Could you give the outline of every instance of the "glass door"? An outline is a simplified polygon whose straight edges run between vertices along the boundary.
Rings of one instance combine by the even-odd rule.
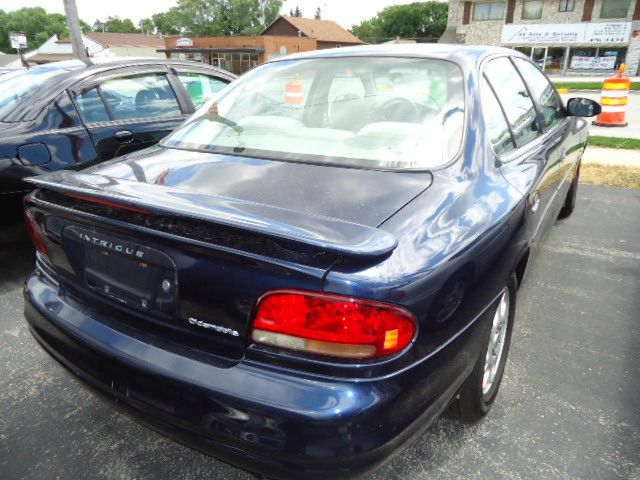
[[[548,65],[550,59],[548,56],[548,47],[532,47],[531,59],[544,71]]]

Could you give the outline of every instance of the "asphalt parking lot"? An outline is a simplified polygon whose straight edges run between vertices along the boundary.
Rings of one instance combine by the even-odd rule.
[[[532,267],[520,292],[513,341],[502,389],[494,409],[484,421],[470,427],[450,418],[440,419],[411,446],[367,478],[377,479],[640,479],[640,191],[580,185],[578,207],[570,219],[557,223]],[[97,399],[41,349],[31,337],[22,316],[22,281],[33,265],[31,249],[20,221],[4,222],[0,229],[0,479],[197,479],[251,479],[251,475],[189,449],[151,431],[113,409],[109,403]]]

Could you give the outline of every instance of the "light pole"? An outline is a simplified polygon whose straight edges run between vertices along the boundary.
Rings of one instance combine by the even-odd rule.
[[[63,0],[64,6],[72,48],[73,56],[79,59],[88,65],[91,65],[92,63],[88,55],[83,42],[82,32],[80,26],[76,4],[75,0]]]

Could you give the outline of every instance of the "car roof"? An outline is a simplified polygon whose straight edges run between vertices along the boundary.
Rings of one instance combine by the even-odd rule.
[[[29,67],[30,70],[43,69],[58,69],[70,71],[70,76],[74,73],[82,72],[80,76],[87,77],[95,73],[117,68],[141,66],[158,65],[180,66],[204,68],[215,71],[227,76],[236,77],[230,72],[199,62],[184,60],[147,57],[99,57],[95,58],[91,58],[92,65],[88,65],[81,61],[76,59],[67,60]]]
[[[34,66],[16,71],[16,75],[32,72],[58,70],[63,71],[55,79],[44,86],[36,93],[30,97],[30,101],[21,108],[17,109],[2,121],[18,121],[31,118],[32,112],[39,111],[50,101],[61,92],[77,83],[94,75],[122,68],[141,67],[158,65],[176,67],[188,67],[208,70],[230,80],[237,78],[234,74],[225,70],[199,62],[161,58],[113,57],[103,57],[101,58],[91,58],[92,65],[88,65],[79,60],[74,59]],[[0,77],[1,82],[4,77]]]
[[[412,57],[435,58],[452,61],[461,64],[479,64],[484,58],[495,55],[505,54],[526,57],[518,51],[509,48],[477,45],[444,44],[434,43],[417,43],[415,44],[391,44],[369,45],[310,51],[277,58],[273,62],[290,60],[322,58],[395,56],[400,57]]]

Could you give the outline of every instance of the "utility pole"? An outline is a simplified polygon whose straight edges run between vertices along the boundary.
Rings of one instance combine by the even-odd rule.
[[[265,28],[267,27],[266,22],[266,0],[260,0],[261,16],[261,20],[263,28]]]
[[[89,58],[83,42],[82,32],[80,26],[76,4],[75,0],[63,0],[70,38],[72,46],[73,56],[79,59],[88,65],[93,64]]]

